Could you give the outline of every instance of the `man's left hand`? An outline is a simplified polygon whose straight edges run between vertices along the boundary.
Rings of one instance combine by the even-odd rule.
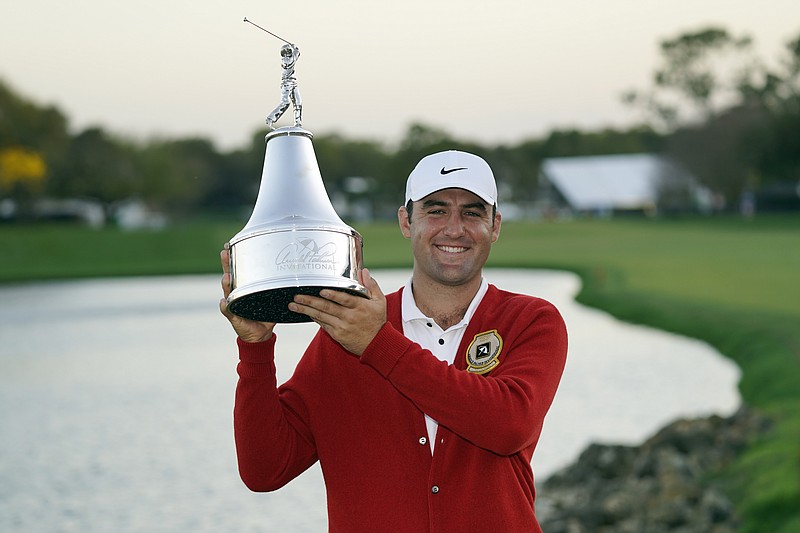
[[[368,269],[362,269],[358,275],[359,281],[368,291],[368,299],[337,290],[323,289],[318,297],[306,295],[297,295],[289,306],[291,311],[307,315],[348,351],[360,357],[364,351],[386,322],[386,299],[378,284],[370,275]]]

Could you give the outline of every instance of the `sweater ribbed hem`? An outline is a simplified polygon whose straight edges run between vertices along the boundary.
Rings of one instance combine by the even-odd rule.
[[[258,343],[248,343],[237,337],[237,344],[239,352],[240,363],[238,366],[238,372],[241,378],[257,378],[270,377],[274,375],[274,352],[276,341],[276,336],[274,333],[271,338],[266,341]]]

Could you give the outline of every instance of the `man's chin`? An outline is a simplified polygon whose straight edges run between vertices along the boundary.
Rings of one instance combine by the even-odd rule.
[[[476,277],[476,273],[464,268],[444,267],[439,270],[437,279],[441,284],[449,286],[458,286],[467,283]]]

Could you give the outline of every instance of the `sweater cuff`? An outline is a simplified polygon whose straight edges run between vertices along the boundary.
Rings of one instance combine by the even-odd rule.
[[[271,338],[265,341],[257,343],[248,343],[237,337],[236,341],[238,348],[240,363],[238,367],[239,376],[249,378],[268,377],[274,374],[274,350],[276,342],[276,336],[274,333]]]
[[[399,332],[387,321],[378,333],[362,354],[360,358],[361,363],[371,366],[383,376],[388,377],[391,372],[413,342]]]

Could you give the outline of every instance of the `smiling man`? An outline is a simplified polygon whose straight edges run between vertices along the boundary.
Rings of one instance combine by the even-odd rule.
[[[415,266],[407,286],[385,296],[365,268],[359,279],[371,292],[368,299],[326,289],[317,297],[298,295],[289,308],[309,316],[321,327],[290,379],[279,387],[275,379],[275,324],[246,321],[227,312],[223,297],[219,306],[238,334],[240,362],[234,421],[240,475],[248,487],[259,492],[279,489],[319,459],[325,480],[330,532],[485,532],[541,532],[534,513],[535,488],[531,462],[546,414],[556,392],[566,360],[567,331],[559,312],[549,303],[539,298],[502,291],[483,278],[483,267],[500,232],[501,220],[494,177],[489,165],[477,155],[448,150],[422,158],[407,180],[406,204],[397,211],[401,232],[411,243]],[[222,253],[224,297],[231,292],[226,249]]]

